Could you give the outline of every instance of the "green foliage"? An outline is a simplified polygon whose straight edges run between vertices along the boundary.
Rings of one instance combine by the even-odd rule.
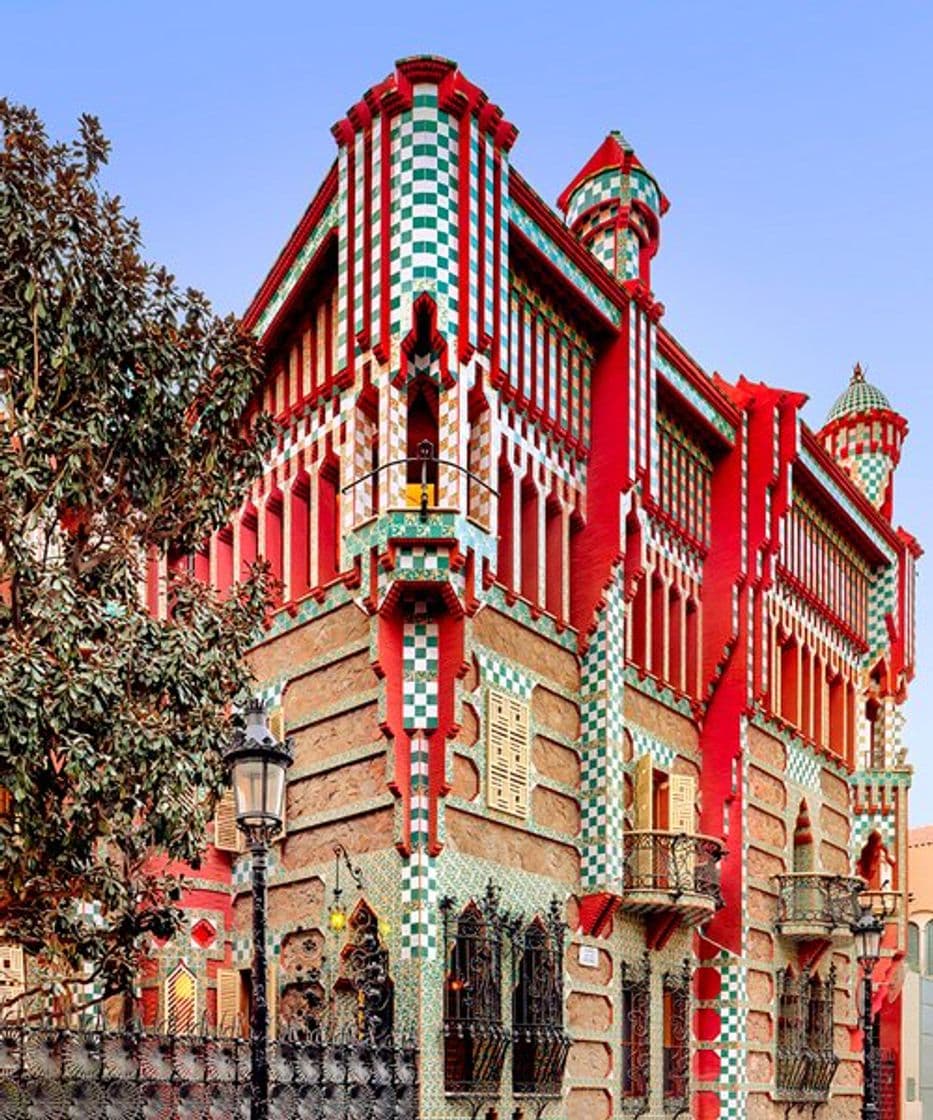
[[[0,784],[12,794],[15,815],[0,822],[0,936],[20,942],[56,972],[94,967],[112,993],[126,990],[148,934],[164,936],[178,926],[179,861],[195,861],[203,846],[206,820],[224,780],[218,749],[231,733],[231,708],[250,691],[243,657],[267,608],[268,574],[258,569],[223,602],[185,573],[172,578],[170,619],[161,621],[149,614],[139,594],[148,555],[189,553],[228,518],[250,479],[258,474],[272,434],[271,420],[249,408],[263,375],[255,345],[233,318],[218,319],[201,293],[177,289],[171,276],[141,259],[139,227],[97,183],[109,147],[93,117],[82,117],[77,141],[51,144],[34,112],[0,101]]]

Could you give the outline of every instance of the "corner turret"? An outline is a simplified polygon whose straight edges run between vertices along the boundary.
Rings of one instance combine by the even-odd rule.
[[[907,421],[892,408],[886,396],[876,387],[866,380],[861,365],[856,363],[848,387],[836,400],[819,435],[825,449],[848,475],[872,505],[890,520],[893,513],[893,491],[894,471],[899,461],[903,442],[907,432]]]
[[[643,167],[630,144],[620,132],[612,131],[559,197],[558,204],[568,226],[582,243],[619,282],[640,281],[650,290],[650,265],[659,245],[660,219],[670,206],[653,176]]]

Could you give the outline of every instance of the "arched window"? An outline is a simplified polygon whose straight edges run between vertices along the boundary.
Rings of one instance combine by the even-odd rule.
[[[924,974],[929,977],[933,977],[933,920],[929,920],[925,926],[924,949]]]
[[[197,982],[195,976],[184,963],[180,963],[170,974],[165,982],[165,1033],[169,1035],[194,1034],[197,1016]]]
[[[289,597],[294,600],[303,597],[310,589],[310,478],[303,470],[293,481],[290,491],[290,508],[289,551],[290,560]]]
[[[907,928],[907,962],[909,967],[916,971],[920,971],[920,929],[916,922],[910,921]]]
[[[281,585],[284,572],[283,531],[283,499],[281,491],[276,489],[267,497],[264,510],[264,557],[270,565],[273,578]],[[281,601],[281,588],[279,588],[275,601]]]
[[[496,576],[499,582],[510,588],[514,587],[514,476],[507,457],[504,453],[499,462],[498,473],[499,492],[498,505],[498,547]]]
[[[388,1038],[392,1034],[394,1007],[394,987],[389,972],[389,952],[383,943],[376,914],[365,901],[360,900],[348,921],[349,937],[340,954],[340,973],[335,985],[337,1025],[347,1027],[357,1038],[371,1040]]]
[[[408,409],[406,491],[408,506],[420,507],[422,499],[422,477],[427,487],[427,507],[437,506],[438,469],[436,460],[439,453],[439,428],[438,424],[439,404],[437,386],[426,375],[419,375],[410,383],[408,393]],[[431,445],[430,456],[422,463],[420,449],[425,442]]]
[[[317,581],[319,585],[325,585],[335,579],[339,572],[340,536],[340,477],[339,462],[332,454],[320,467],[318,479],[318,572]]]
[[[256,562],[258,554],[258,523],[256,507],[251,504],[246,507],[241,517],[240,524],[240,578],[244,580],[249,576],[249,567]]]
[[[553,900],[546,921],[538,916],[526,927],[521,944],[521,957],[516,969],[517,981],[513,993],[513,1093],[559,1097],[570,1040],[563,1023],[563,955],[564,925],[560,917],[558,902]]]
[[[506,916],[500,911],[498,892],[490,884],[480,906],[472,900],[457,918],[453,917],[454,900],[446,897],[441,903],[447,959],[444,993],[444,1015],[445,1091],[455,1093],[485,1093],[497,1096],[509,1038],[502,1021],[501,993],[502,981],[502,955]]]

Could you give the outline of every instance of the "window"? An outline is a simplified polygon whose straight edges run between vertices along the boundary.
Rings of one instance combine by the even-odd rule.
[[[925,930],[924,955],[924,974],[927,976],[933,976],[933,920],[929,920],[926,925]]]
[[[197,1020],[197,982],[195,976],[184,963],[179,963],[165,981],[165,1003],[164,1007],[165,1033],[169,1035],[194,1034]]]
[[[680,1111],[688,1106],[690,1073],[689,1038],[690,992],[692,972],[689,960],[685,960],[681,969],[663,975],[663,1092],[665,1111]]]
[[[490,807],[524,819],[528,814],[529,744],[530,725],[528,704],[508,693],[490,688],[488,695],[487,713],[487,801]]]
[[[441,901],[447,957],[447,968],[444,984],[444,1028],[445,1091],[454,1094],[486,1093],[497,1096],[509,1038],[502,1021],[501,995],[503,943],[509,918],[500,908],[499,891],[490,883],[480,904],[471,901],[457,917],[453,915],[455,901],[448,897]]]
[[[778,1019],[776,1065],[776,1089],[783,1099],[799,1101],[821,1101],[826,1099],[839,1061],[833,1049],[833,1005],[835,986],[835,969],[831,967],[826,979],[804,971],[798,975],[789,966],[778,973]]]
[[[218,968],[216,976],[216,1008],[215,1019],[217,1034],[223,1037],[242,1037],[246,1034],[247,1017],[245,1013],[247,994],[241,970],[230,968]]]
[[[559,904],[553,899],[546,919],[538,917],[525,928],[520,947],[520,957],[516,966],[517,981],[513,993],[513,1093],[559,1097],[570,1040],[563,1023],[563,972],[564,924],[560,916]]]
[[[338,1029],[344,1027],[348,1036],[371,1041],[390,1038],[393,1028],[394,1006],[394,986],[389,974],[389,953],[382,940],[377,916],[365,901],[360,900],[348,922],[349,936],[340,954],[339,975],[334,986]]]
[[[915,971],[920,971],[920,933],[919,926],[913,921],[908,922],[907,933],[907,962],[909,967]]]
[[[620,1010],[622,1035],[621,1074],[622,1104],[624,1110],[639,1109],[647,1104],[649,1090],[650,1068],[650,958],[647,951],[640,965],[635,966],[623,961],[620,967],[621,979],[621,1006]]]

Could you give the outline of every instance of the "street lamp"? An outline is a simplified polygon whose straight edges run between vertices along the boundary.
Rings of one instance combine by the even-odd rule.
[[[863,905],[858,917],[852,926],[856,956],[863,973],[863,1008],[862,1017],[863,1039],[864,1082],[862,1116],[863,1120],[878,1120],[877,1082],[876,1070],[877,1064],[872,1009],[872,973],[881,953],[881,943],[885,925],[884,920],[874,913],[871,905]]]
[[[266,877],[268,844],[281,830],[284,814],[285,774],[294,759],[291,739],[279,743],[270,733],[264,704],[257,699],[247,705],[245,728],[237,730],[223,757],[231,772],[237,825],[246,836],[252,864],[253,938],[252,989],[250,1024],[251,1048],[251,1120],[267,1120],[269,1103],[267,971],[266,954]]]

